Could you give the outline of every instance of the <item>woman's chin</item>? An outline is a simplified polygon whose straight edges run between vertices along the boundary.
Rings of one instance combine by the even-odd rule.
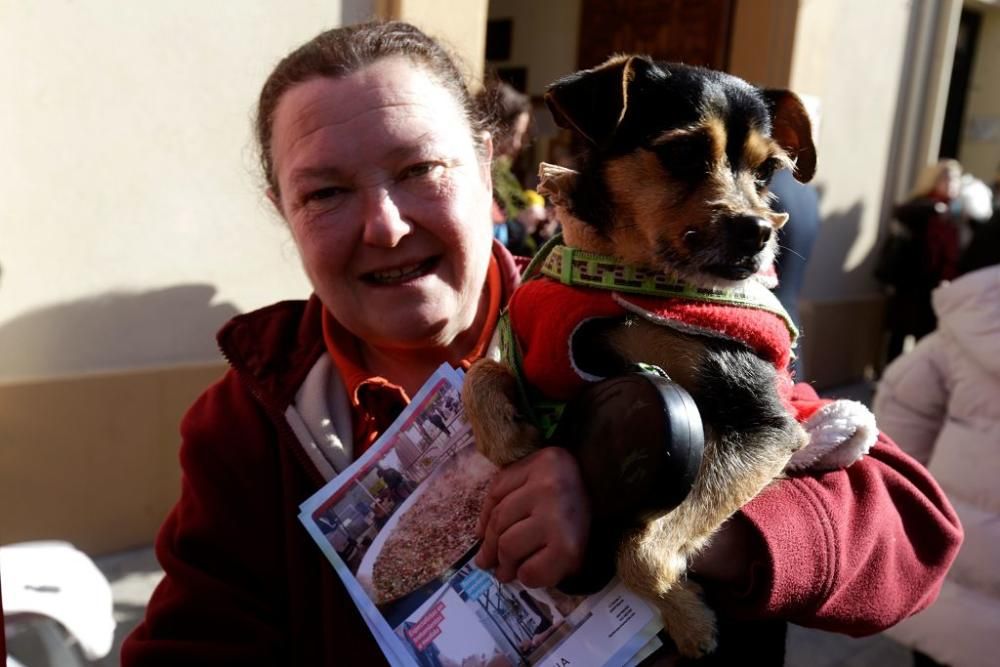
[[[451,320],[447,316],[431,311],[426,312],[419,309],[413,309],[391,313],[372,308],[372,312],[382,312],[386,315],[378,321],[369,323],[367,335],[359,336],[363,343],[379,347],[409,349],[422,349],[447,347],[455,336],[448,331]]]

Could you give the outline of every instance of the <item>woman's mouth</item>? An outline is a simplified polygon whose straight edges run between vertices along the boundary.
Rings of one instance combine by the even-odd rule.
[[[439,261],[440,257],[432,257],[424,261],[366,273],[361,276],[362,280],[370,285],[383,286],[397,285],[417,279],[431,272]]]

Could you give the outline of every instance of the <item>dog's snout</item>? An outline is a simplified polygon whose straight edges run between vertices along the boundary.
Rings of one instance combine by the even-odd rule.
[[[755,254],[763,250],[770,239],[773,232],[771,224],[765,219],[754,216],[737,216],[729,220],[727,225],[728,239],[731,249],[740,254],[747,255]]]

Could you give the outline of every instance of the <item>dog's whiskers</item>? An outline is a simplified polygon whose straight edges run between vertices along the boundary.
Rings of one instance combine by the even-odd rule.
[[[779,243],[778,246],[782,251],[786,251],[791,253],[804,261],[807,261],[807,258],[794,250],[791,247],[785,246]]]

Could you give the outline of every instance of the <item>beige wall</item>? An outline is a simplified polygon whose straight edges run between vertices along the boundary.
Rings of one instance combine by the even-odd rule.
[[[961,0],[937,0],[915,3],[911,15],[910,33],[904,59],[892,158],[888,170],[888,180],[883,205],[884,218],[889,218],[892,205],[905,199],[909,194],[919,174],[927,165],[937,161],[939,152],[955,47],[962,6]]]
[[[0,386],[0,544],[37,539],[67,539],[90,554],[102,554],[150,543],[167,512],[179,496],[178,419],[196,396],[224,372],[223,364],[208,364],[84,376]]]
[[[383,17],[402,20],[412,23],[448,46],[461,60],[463,65],[467,68],[466,75],[473,84],[481,81],[484,60],[487,5],[486,0],[383,0],[380,8]]]
[[[791,76],[792,54],[796,36],[795,31],[799,8],[799,0],[741,0],[736,3],[733,22],[728,71],[759,86],[772,87],[787,87]]]
[[[911,6],[910,0],[801,0],[790,83],[793,90],[820,98],[822,120],[817,146],[819,164],[815,184],[821,191],[822,227],[810,262],[803,297],[816,301],[848,299],[876,291],[868,263],[876,243],[882,216],[882,202],[891,150]]]
[[[549,0],[542,2],[531,0],[492,0],[489,4],[489,19],[513,18],[514,29],[511,58],[502,65],[516,67],[523,66],[528,68],[527,92],[534,97],[542,95],[548,85],[557,79],[576,70],[581,6],[580,0]]]
[[[997,5],[971,4],[972,8],[982,12],[983,16],[973,70],[970,82],[965,115],[964,130],[959,155],[964,168],[990,184],[1000,171],[1000,98],[1000,9]]]
[[[229,315],[283,298],[301,297],[309,292],[290,239],[265,200],[259,187],[250,128],[255,97],[270,68],[289,50],[321,30],[341,23],[342,8],[339,0],[247,0],[140,2],[38,0],[0,4],[0,89],[4,90],[0,129],[0,379],[33,378],[217,358],[212,333]],[[350,3],[356,12],[369,3]]]

